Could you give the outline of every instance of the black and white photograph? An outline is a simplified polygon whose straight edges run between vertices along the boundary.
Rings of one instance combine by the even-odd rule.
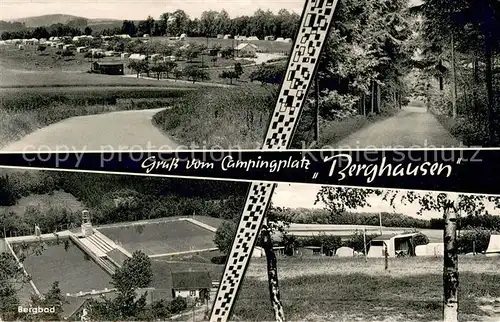
[[[133,320],[152,321],[156,320],[203,321],[209,313],[225,265],[225,243],[231,243],[232,236],[225,235],[224,222],[236,220],[241,212],[248,183],[173,179],[47,171],[3,169],[0,185],[1,267],[0,318],[4,321],[129,321]]]
[[[1,320],[69,321],[138,320],[208,321],[243,208],[248,183],[50,171],[3,169],[1,183],[1,264],[4,269],[1,282]],[[272,309],[281,308],[285,321],[439,321],[449,302],[448,316],[458,316],[460,321],[498,321],[500,312],[500,198],[481,195],[465,195],[333,187],[297,184],[278,184],[266,213],[267,241],[261,233],[250,255],[250,262],[229,320],[234,321],[272,321],[275,313]],[[451,287],[450,298],[443,297],[443,267],[445,263]],[[280,295],[278,302],[270,300],[270,282]]]
[[[275,105],[279,86],[285,77],[287,65],[306,1],[200,1],[76,1],[5,0],[0,3],[0,81],[1,101],[0,146],[4,151],[107,150],[149,149],[154,150],[229,148],[260,148]],[[498,146],[500,134],[498,127],[499,93],[498,88],[499,10],[497,1],[393,0],[376,1],[358,0],[339,0],[330,2],[334,8],[332,27],[327,35],[315,76],[311,83],[292,143],[295,148],[369,148]]]

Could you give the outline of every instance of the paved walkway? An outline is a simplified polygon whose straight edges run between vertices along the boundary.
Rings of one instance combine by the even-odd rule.
[[[432,114],[426,112],[426,108],[414,107],[406,107],[394,116],[370,125],[350,135],[333,146],[333,148],[353,149],[390,148],[444,148],[463,147],[438,121]]]
[[[118,150],[169,150],[178,148],[178,144],[152,124],[152,117],[164,108],[156,109],[124,111],[68,118],[62,121],[40,129],[28,135],[23,138],[4,147],[0,151],[18,152],[31,151],[45,152],[49,151],[59,151],[63,152],[99,150],[107,151]]]

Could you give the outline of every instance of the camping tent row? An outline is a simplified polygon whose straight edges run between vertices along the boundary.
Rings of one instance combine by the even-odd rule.
[[[281,37],[278,38],[274,41],[278,42],[287,43],[291,43],[293,42],[292,38],[287,38],[285,39]]]

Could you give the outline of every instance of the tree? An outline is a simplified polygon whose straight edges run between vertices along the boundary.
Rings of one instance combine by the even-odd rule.
[[[141,73],[148,72],[149,70],[149,66],[147,62],[143,60],[130,60],[128,67],[129,68],[135,71],[137,75],[137,78],[139,78]]]
[[[230,252],[233,241],[234,236],[236,232],[236,224],[232,221],[224,221],[219,227],[215,233],[214,242],[220,251],[222,253],[227,255]]]
[[[175,314],[181,313],[182,311],[186,310],[187,306],[187,303],[185,298],[181,297],[176,297],[170,302],[168,310],[172,313]]]
[[[88,36],[92,35],[93,30],[88,26],[86,28],[85,26],[84,33],[84,34]]]
[[[11,206],[16,204],[18,197],[14,187],[9,181],[9,177],[7,175],[5,176],[0,177],[0,206]]]
[[[445,321],[457,321],[458,309],[458,254],[456,230],[457,228],[457,213],[463,213],[474,216],[482,215],[486,212],[485,202],[489,201],[494,203],[496,208],[500,208],[500,197],[494,197],[462,195],[439,193],[402,192],[391,190],[384,192],[374,189],[342,188],[322,187],[317,196],[317,202],[321,201],[326,204],[326,208],[334,214],[345,211],[346,207],[353,208],[369,206],[367,199],[370,196],[378,196],[393,205],[398,201],[402,203],[418,203],[420,208],[417,214],[431,210],[442,212],[445,225],[443,235],[445,245],[443,282],[444,288],[444,303],[443,312]]]
[[[41,297],[34,295],[32,298],[32,302],[34,307],[50,308],[55,308],[54,312],[47,313],[43,312],[36,315],[36,320],[38,321],[41,319],[51,321],[58,320],[62,320],[63,306],[65,303],[69,303],[62,294],[61,290],[59,287],[59,282],[54,282],[48,292]]]
[[[286,66],[282,64],[274,64],[270,65],[262,64],[257,70],[253,71],[250,75],[250,81],[259,81],[263,84],[267,83],[268,84],[281,84],[284,78],[286,70]]]
[[[23,286],[25,280],[22,269],[18,265],[14,257],[10,254],[5,252],[6,253],[0,253],[0,317],[4,320],[8,321],[18,319],[18,312],[17,308],[19,304],[17,293]],[[3,239],[0,243],[4,243]],[[18,287],[15,287],[17,283]]]
[[[137,31],[136,27],[133,21],[125,20],[124,19],[121,29],[121,33],[126,34],[127,34],[132,37],[136,35]]]
[[[92,307],[91,314],[92,318],[103,320],[130,319],[146,315],[146,294],[144,294],[137,299],[136,288],[145,288],[151,285],[153,275],[150,258],[143,251],[134,251],[131,258],[127,258],[123,263],[121,267],[116,270],[112,277],[112,285],[116,288],[118,293],[115,298],[102,301],[92,301],[90,306]]]
[[[150,286],[152,282],[153,274],[150,258],[142,251],[134,251],[131,258],[127,258],[123,263],[121,268],[117,269],[113,277],[113,285],[119,289],[125,289],[129,287],[134,289],[139,288],[145,288]]]
[[[43,53],[47,48],[47,46],[45,45],[38,45],[37,47],[37,51],[41,52],[40,53],[41,56]]]
[[[197,66],[189,65],[190,66],[185,67],[183,71],[183,74],[190,80],[194,83],[197,81],[204,80],[208,80],[209,76],[207,71],[203,70]]]

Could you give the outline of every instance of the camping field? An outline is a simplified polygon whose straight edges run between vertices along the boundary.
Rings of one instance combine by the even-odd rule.
[[[442,319],[442,258],[398,258],[389,260],[389,271],[384,271],[384,259],[370,259],[366,263],[363,258],[343,259],[321,258],[304,260],[279,257],[278,266],[281,295],[286,319],[293,321],[430,321]],[[459,313],[461,321],[497,321],[500,316],[500,270],[500,257],[460,257],[459,262],[460,279],[459,298]],[[233,314],[240,320],[262,321],[273,320],[273,314],[270,304],[265,259],[252,259]]]
[[[216,248],[215,244],[213,243],[214,233],[189,222],[183,221],[173,221],[171,222],[118,227],[102,228],[98,229],[109,238],[131,252],[139,249],[149,255],[154,255],[171,253],[201,249]]]
[[[195,43],[207,45],[208,49],[217,44],[223,48],[228,47],[236,47],[242,43],[251,43],[257,45],[260,50],[264,52],[286,54],[290,51],[292,47],[292,43],[285,43],[281,42],[260,40],[256,41],[246,41],[230,39],[204,38],[205,37],[190,37],[185,40],[186,43]],[[154,42],[169,42],[170,40],[166,37],[151,37],[150,39]]]

